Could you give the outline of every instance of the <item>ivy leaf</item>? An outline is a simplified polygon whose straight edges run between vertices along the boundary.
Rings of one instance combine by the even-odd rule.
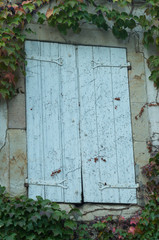
[[[19,25],[21,21],[21,20],[20,16],[16,15],[15,16],[11,18],[10,16],[8,19],[8,24],[11,25],[16,24],[14,25]]]
[[[44,13],[42,13],[38,12],[38,18],[39,16],[38,21],[38,23],[43,24],[46,19],[46,17]]]
[[[15,51],[16,50],[12,47],[8,47],[10,46],[6,47],[5,46],[5,50],[7,50],[8,54],[9,55],[13,54]]]
[[[124,29],[119,28],[116,24],[113,26],[113,27],[112,31],[115,36],[119,39],[125,40],[128,36],[128,34],[126,30]]]
[[[27,1],[27,3],[24,2],[23,7],[24,10],[28,9],[32,12],[35,8],[34,4],[30,3],[32,2]]]
[[[53,8],[51,9],[49,8],[46,13],[46,18],[49,18],[53,13]]]
[[[156,37],[156,45],[158,45],[159,47],[159,37]]]
[[[147,49],[149,45],[154,43],[154,39],[152,35],[151,31],[147,31],[149,32],[144,32],[143,44],[144,44]]]
[[[26,16],[27,21],[29,24],[32,18],[32,15],[29,13],[27,13]]]
[[[0,42],[0,48],[3,47],[5,47],[6,43],[5,45],[5,42]]]
[[[10,72],[10,73],[5,74],[4,78],[7,79],[8,79],[9,83],[13,83],[15,86],[15,83],[14,78],[15,78],[14,74]]]
[[[68,3],[73,9],[77,3],[78,2],[71,0],[73,1],[69,1]]]
[[[34,32],[33,32],[31,28],[26,28],[25,31],[30,34],[31,33],[36,33]]]
[[[59,234],[62,238],[62,234],[61,227],[60,228],[57,224],[56,227],[55,226],[53,233],[54,231],[54,236],[59,236]]]
[[[130,20],[126,20],[127,27],[131,29],[131,30],[136,27],[136,22],[132,19]]]
[[[16,235],[16,233],[12,233],[10,236],[6,236],[5,239],[8,240],[16,240],[17,233]]]
[[[0,220],[0,228],[4,226],[4,224],[5,226],[4,221]]]
[[[78,225],[76,223],[70,220],[66,220],[64,224],[64,227],[67,227],[71,229],[71,230],[76,229],[74,228]]]

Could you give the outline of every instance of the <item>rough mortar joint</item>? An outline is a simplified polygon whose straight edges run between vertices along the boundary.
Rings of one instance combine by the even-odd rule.
[[[0,148],[0,153],[5,146],[7,141],[8,132],[8,129],[6,129],[5,133],[5,137],[4,142]]]

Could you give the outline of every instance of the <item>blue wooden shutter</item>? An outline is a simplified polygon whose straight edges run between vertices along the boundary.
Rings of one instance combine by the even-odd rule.
[[[28,159],[29,194],[29,197],[35,198],[36,195],[40,195],[51,200],[61,202],[81,202],[81,162],[80,155],[79,132],[79,109],[77,79],[77,71],[75,57],[75,50],[73,46],[69,45],[64,45],[45,43],[34,42],[26,41],[26,48],[28,60],[26,81],[27,97],[27,137]]]
[[[134,169],[133,150],[131,126],[128,81],[127,71],[126,50],[121,48],[94,47],[88,46],[77,46],[64,44],[35,42],[26,41],[26,49],[28,62],[27,69],[26,85],[27,95],[26,99],[27,105],[27,132],[29,196],[35,198],[36,194],[52,200],[60,202],[81,202],[81,195],[83,190],[83,200],[86,202],[131,203],[136,203],[136,190]]]
[[[79,63],[80,105],[81,141],[82,145],[81,149],[82,153],[82,172],[83,180],[84,202],[132,203],[136,203],[136,190],[134,169],[133,150],[131,125],[128,82],[126,54],[126,50],[121,48],[91,47],[80,46],[79,49],[78,61]]]

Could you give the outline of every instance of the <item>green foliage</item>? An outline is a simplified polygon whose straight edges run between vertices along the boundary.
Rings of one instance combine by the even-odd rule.
[[[46,19],[48,23],[48,24],[53,27],[57,27],[59,31],[63,33],[63,34],[67,34],[67,30],[72,29],[74,33],[79,33],[81,29],[80,26],[81,23],[91,23],[95,24],[98,28],[101,28],[107,31],[108,30],[108,26],[104,17],[102,13],[95,14],[89,13],[88,9],[88,5],[83,1],[73,0],[67,0],[63,1],[59,1],[58,5],[56,6],[52,9],[48,9],[46,16],[43,14],[39,14],[39,23],[43,23]],[[93,1],[88,1],[91,6],[92,2]]]
[[[98,240],[113,240],[117,239],[130,240],[159,240],[159,183],[159,153],[148,161],[150,163],[143,167],[143,174],[147,176],[148,180],[147,185],[147,192],[149,201],[142,211],[141,211],[129,219],[123,219],[125,218],[120,216],[116,219],[113,219],[112,216],[108,216],[101,219],[94,224],[90,226],[88,232],[88,225],[77,222],[73,217],[81,214],[78,209],[73,209],[68,213],[60,209],[59,205],[48,200],[44,200],[40,197],[35,201],[24,196],[12,198],[7,195],[4,187],[0,187],[0,239],[7,240],[27,240],[31,239],[42,240],[40,239],[49,240],[72,240],[92,240],[91,231],[96,231],[97,235],[95,239]]]
[[[150,81],[151,80],[152,80],[157,88],[159,88],[159,56],[151,56],[148,60],[148,65],[151,71]]]
[[[31,1],[25,1],[24,0],[22,4],[18,4],[4,3],[8,1],[0,1],[0,98],[9,99],[15,95],[16,90],[16,83],[17,79],[16,74],[17,70],[21,69],[23,71],[25,60],[24,43],[26,36],[22,31],[24,31],[24,25],[30,22],[32,18],[32,12],[43,3],[47,1],[41,0],[36,1]]]
[[[33,200],[23,196],[15,198],[11,198],[4,193],[5,188],[0,187],[0,239],[7,240],[29,240],[33,239],[40,240],[42,239],[47,240],[64,240],[78,239],[84,240],[89,239],[88,236],[87,231],[85,231],[86,226],[82,223],[79,228],[75,220],[72,219],[73,213],[75,210],[77,215],[81,213],[76,209],[72,209],[68,214],[60,209],[59,205],[48,200],[44,200],[40,197],[37,197],[37,201]]]
[[[16,4],[12,6],[11,5],[7,5],[3,6],[3,8],[0,12],[0,95],[4,98],[10,98],[15,95],[15,91],[16,73],[15,75],[16,70],[20,67],[22,67],[21,63],[25,62],[25,57],[23,44],[25,39],[25,37],[21,30],[23,29],[24,25],[25,22],[29,22],[29,17],[30,13],[26,14],[22,7],[19,8]]]

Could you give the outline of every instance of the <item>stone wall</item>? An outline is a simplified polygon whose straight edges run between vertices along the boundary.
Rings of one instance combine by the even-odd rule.
[[[147,142],[152,136],[155,144],[158,144],[159,126],[157,115],[159,116],[159,108],[157,107],[146,108],[141,117],[137,121],[135,118],[145,103],[155,101],[158,96],[152,84],[148,79],[149,71],[147,67],[145,58],[146,58],[151,54],[143,49],[143,47],[138,38],[133,36],[125,42],[116,40],[111,32],[105,32],[89,25],[82,28],[81,34],[76,35],[70,31],[66,36],[61,35],[57,30],[44,25],[43,26],[33,23],[28,26],[37,34],[32,34],[28,36],[28,40],[35,40],[63,43],[118,47],[123,47],[127,49],[127,56],[128,60],[131,64],[131,70],[129,70],[129,79],[130,99],[132,123],[134,150],[134,156],[136,177],[136,181],[140,186],[137,191],[138,203],[137,205],[119,205],[97,204],[83,204],[80,208],[83,214],[83,220],[89,220],[94,218],[94,216],[103,216],[108,214],[129,216],[137,210],[144,204],[144,195],[143,186],[146,180],[141,173],[141,167],[148,163],[149,155],[147,148]],[[24,181],[27,176],[27,159],[26,132],[25,109],[25,77],[21,74],[19,74],[19,81],[17,87],[17,94],[11,101],[7,102],[1,101],[0,106],[0,184],[6,187],[9,192],[13,195],[27,194],[27,190],[24,186]],[[62,208],[67,209],[70,207],[66,204],[61,204]]]

